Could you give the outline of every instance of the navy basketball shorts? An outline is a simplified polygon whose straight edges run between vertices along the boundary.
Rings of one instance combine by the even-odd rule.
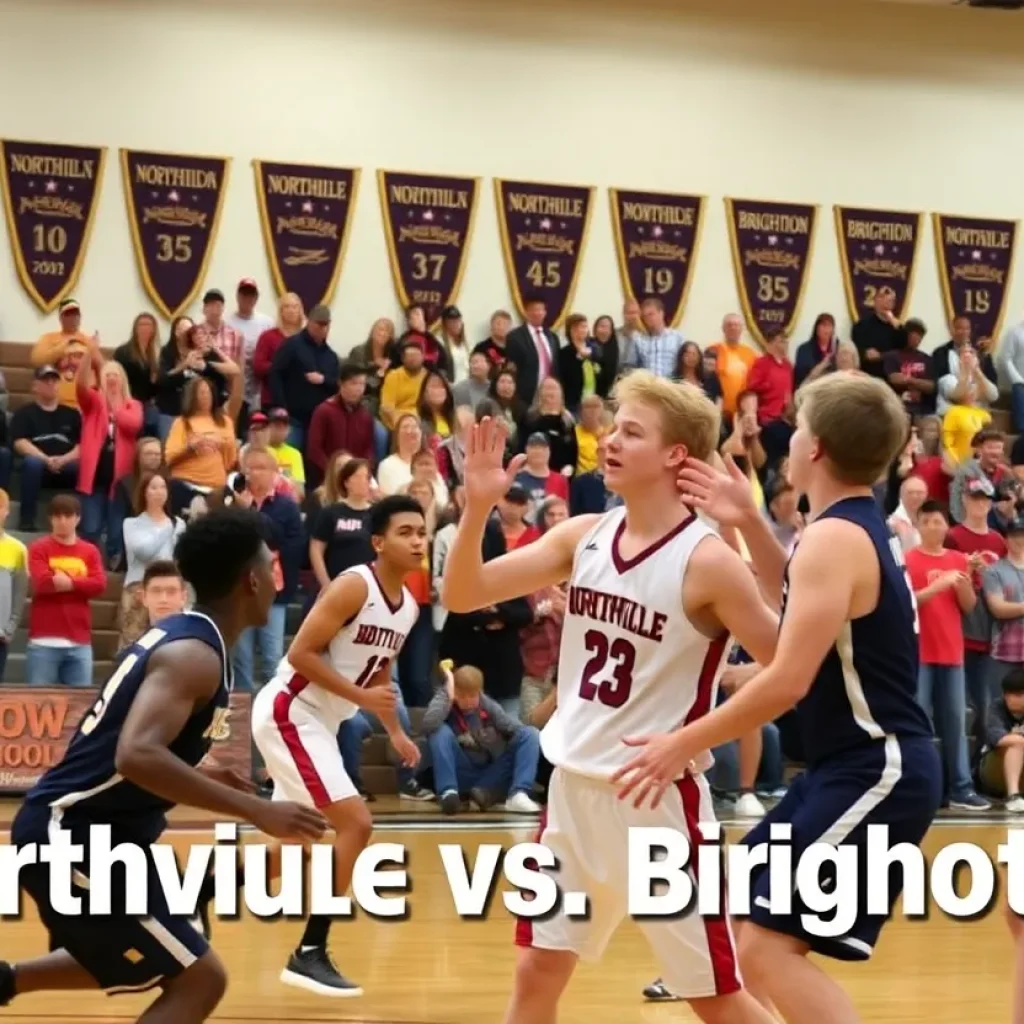
[[[770,843],[771,825],[791,825],[792,895],[790,913],[770,912],[771,884],[768,866],[752,869],[749,920],[761,927],[795,937],[821,955],[849,962],[868,959],[903,887],[903,873],[898,864],[890,868],[888,913],[869,914],[867,895],[867,830],[870,825],[887,825],[889,849],[900,843],[919,845],[929,829],[942,800],[942,765],[931,739],[900,740],[890,735],[884,741],[843,753],[796,778],[784,798],[740,843],[748,848]],[[847,933],[833,937],[812,935],[802,918],[819,915],[805,906],[796,890],[796,870],[801,854],[815,843],[853,847],[857,852],[856,918]],[[826,893],[835,883],[835,872],[827,865],[819,874],[819,884]],[[831,920],[835,912],[821,915],[822,920]]]
[[[71,841],[84,847],[85,861],[73,869],[71,895],[80,899],[81,915],[68,915],[52,905],[48,863],[22,867],[19,877],[20,886],[35,902],[43,924],[49,933],[51,951],[64,950],[110,995],[144,991],[172,980],[204,955],[210,947],[190,917],[170,913],[149,848],[143,845],[147,858],[148,913],[144,916],[127,913],[125,887],[139,884],[136,875],[127,876],[123,864],[111,866],[111,913],[89,915],[89,894],[87,828],[70,827]],[[12,843],[19,848],[34,843],[45,845],[48,840],[49,810],[22,807],[12,826]],[[114,831],[111,844],[132,840]]]

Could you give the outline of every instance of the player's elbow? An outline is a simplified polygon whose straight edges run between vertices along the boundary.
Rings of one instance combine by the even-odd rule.
[[[144,781],[146,777],[146,767],[149,762],[146,752],[145,747],[133,741],[126,741],[122,736],[115,753],[115,769],[118,775],[129,781],[137,782]]]

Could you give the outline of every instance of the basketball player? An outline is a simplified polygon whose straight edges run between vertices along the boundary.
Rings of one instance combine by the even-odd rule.
[[[370,509],[368,526],[377,561],[344,571],[329,584],[309,613],[273,679],[256,697],[252,711],[253,736],[274,785],[274,799],[294,800],[319,810],[334,829],[335,894],[347,892],[357,857],[370,840],[373,819],[344,767],[336,735],[342,723],[362,708],[380,718],[400,759],[412,768],[420,759],[419,749],[399,726],[390,669],[419,615],[419,606],[402,581],[420,567],[428,544],[423,509],[413,497],[397,495],[383,499]],[[331,917],[311,914],[301,940],[280,977],[283,983],[335,998],[360,996],[363,991],[340,974],[326,950]],[[271,864],[271,877],[279,871],[279,852]]]
[[[866,826],[888,825],[888,843],[921,843],[940,804],[943,775],[929,720],[916,701],[918,646],[916,609],[898,540],[890,532],[871,490],[905,445],[908,427],[902,404],[884,381],[837,372],[808,386],[799,393],[797,427],[790,444],[790,478],[810,504],[809,522],[789,562],[765,519],[755,508],[748,483],[734,465],[725,473],[691,462],[680,477],[689,500],[709,515],[739,527],[762,583],[781,595],[782,620],[777,652],[762,671],[710,714],[672,734],[631,738],[642,750],[616,775],[632,805],[668,792],[678,770],[697,753],[741,736],[796,706],[808,768],[779,803],[743,841],[751,847],[768,842],[772,823],[791,825],[793,865],[810,844],[851,845],[861,854],[857,919],[848,933],[835,939],[811,935],[802,922],[808,911],[796,894],[791,915],[773,915],[769,909],[770,879],[767,865],[752,872],[752,913],[741,929],[741,963],[751,989],[773,1004],[789,1024],[850,1024],[859,1018],[845,992],[806,956],[810,951],[842,960],[867,960],[887,917],[866,913],[865,874]],[[893,904],[903,884],[894,872],[889,884]]]
[[[616,385],[618,409],[607,445],[605,484],[623,499],[623,506],[603,515],[579,516],[560,523],[535,542],[484,564],[480,549],[487,519],[521,467],[519,457],[503,468],[505,425],[486,419],[475,427],[465,462],[466,506],[446,563],[442,601],[451,612],[464,613],[570,581],[558,670],[557,709],[542,733],[543,752],[554,767],[540,840],[558,857],[560,890],[588,893],[589,920],[557,914],[544,920],[521,919],[516,930],[520,950],[507,1024],[554,1024],[559,1001],[579,958],[598,960],[628,908],[628,829],[632,826],[672,827],[699,842],[698,822],[714,819],[709,787],[699,771],[679,770],[672,796],[658,811],[632,809],[618,801],[611,777],[630,755],[622,739],[645,727],[694,720],[712,708],[730,631],[757,657],[771,658],[778,622],[762,600],[753,577],[738,555],[680,501],[677,478],[686,457],[709,458],[719,435],[719,412],[697,388],[637,371]],[[767,1022],[772,1018],[742,989],[731,932],[725,917],[701,919],[694,913],[684,918],[648,920],[640,924],[661,964],[666,984],[684,999],[703,1022]]]
[[[0,1006],[17,996],[40,991],[103,989],[111,993],[138,992],[160,985],[164,992],[139,1018],[140,1024],[183,1024],[208,1020],[227,986],[223,965],[188,918],[170,914],[149,848],[166,828],[165,813],[178,803],[246,820],[274,837],[317,840],[326,826],[319,813],[294,803],[272,804],[244,792],[244,782],[221,770],[231,787],[196,770],[214,739],[225,733],[231,684],[230,649],[245,628],[264,624],[275,593],[270,556],[256,515],[238,510],[218,510],[191,524],[178,542],[177,555],[183,577],[193,586],[198,602],[193,612],[167,616],[127,649],[94,705],[82,720],[63,757],[28,794],[12,825],[12,843],[20,849],[31,844],[49,845],[56,833],[84,849],[85,860],[73,872],[71,894],[82,900],[83,915],[69,915],[51,901],[48,864],[22,867],[19,884],[34,900],[50,936],[51,954],[11,965],[0,961]],[[128,913],[124,904],[128,879],[123,863],[112,870],[113,914],[89,915],[90,827],[110,826],[113,847],[123,842],[140,846],[148,857],[148,915],[143,919]]]

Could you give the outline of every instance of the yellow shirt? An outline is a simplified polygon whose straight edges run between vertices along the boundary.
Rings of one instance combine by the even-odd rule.
[[[989,424],[992,418],[990,412],[975,406],[954,405],[949,408],[942,422],[942,438],[943,446],[957,463],[962,462],[970,458],[972,454],[971,442],[975,434]]]
[[[231,421],[226,418],[223,427],[210,416],[198,415],[191,418],[186,429],[186,420],[179,416],[173,422],[165,444],[165,459],[170,469],[171,476],[185,481],[196,486],[213,489],[225,487],[227,474],[236,461],[237,443]],[[189,442],[196,439],[208,440],[210,444],[192,452],[187,452]]]
[[[576,472],[580,474],[597,470],[597,450],[599,440],[605,432],[603,428],[599,428],[597,434],[586,429],[581,425],[576,425],[575,432],[578,453],[577,457]]]
[[[78,402],[76,384],[76,375],[81,359],[89,351],[89,337],[80,331],[70,335],[58,331],[47,333],[40,337],[33,347],[30,358],[35,369],[48,364],[54,366],[59,371],[58,401],[63,405],[78,409]]]
[[[735,411],[737,399],[740,393],[745,389],[749,371],[758,356],[756,352],[744,344],[731,345],[723,341],[710,346],[708,350],[716,352],[717,364],[717,372],[723,396],[723,411],[730,416]]]
[[[282,444],[278,446],[268,445],[269,450],[275,455],[282,475],[296,483],[305,484],[304,464],[302,455],[299,450],[287,444]]]
[[[409,374],[402,366],[388,371],[385,375],[381,388],[380,395],[381,418],[389,429],[393,429],[398,418],[405,413],[417,413],[417,405],[423,381],[428,371],[423,367],[417,374]]]

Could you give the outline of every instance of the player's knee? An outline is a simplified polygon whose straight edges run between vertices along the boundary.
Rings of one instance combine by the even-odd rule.
[[[558,996],[568,982],[573,970],[576,959],[574,954],[564,951],[529,948],[521,950],[517,965],[516,978],[518,989],[542,996]]]
[[[228,978],[224,965],[212,948],[176,978],[168,988],[176,993],[180,992],[207,1015],[212,1012],[221,1001],[227,990]]]
[[[336,835],[335,843],[343,840],[346,844],[354,839],[360,841],[364,846],[369,843],[373,829],[373,819],[364,801],[359,798],[352,798],[336,804],[325,811],[325,815],[334,827]]]
[[[761,929],[747,923],[739,932],[737,939],[739,963],[742,975],[755,983],[762,981],[766,970],[770,970],[770,957],[769,944],[765,941]]]

